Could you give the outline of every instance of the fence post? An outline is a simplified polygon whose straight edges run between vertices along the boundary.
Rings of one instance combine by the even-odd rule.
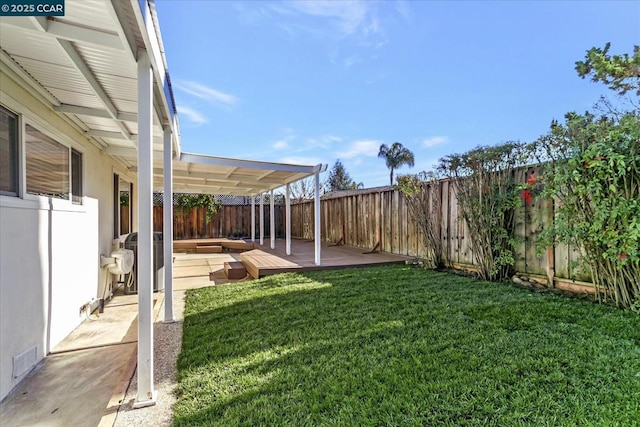
[[[548,287],[555,288],[555,281],[554,283],[555,276],[555,248],[553,245],[547,247],[546,252],[546,271],[548,283]],[[551,227],[554,220],[554,202],[552,198],[546,205],[546,217],[547,227]]]

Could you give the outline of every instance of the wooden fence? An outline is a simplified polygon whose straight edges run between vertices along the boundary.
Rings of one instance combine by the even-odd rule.
[[[195,208],[186,214],[180,207],[174,207],[174,239],[216,238],[221,237],[249,237],[251,232],[251,205],[226,205],[221,207],[220,211],[207,223],[204,208]],[[276,237],[284,237],[284,205],[274,205]],[[163,228],[163,206],[154,206],[154,231],[161,232]],[[264,236],[270,236],[270,206],[264,205]],[[259,234],[259,220],[260,205],[255,205],[256,238]]]
[[[411,217],[406,199],[400,191],[393,190],[369,192],[365,190],[339,197],[325,197],[321,202],[321,239],[333,243],[339,242],[364,249],[372,249],[377,245],[385,252],[418,257],[426,255],[420,229]],[[540,279],[551,277],[561,281],[590,282],[590,276],[576,268],[579,253],[576,249],[562,245],[552,248],[543,248],[539,255],[537,244],[541,232],[554,216],[553,204],[535,199],[525,203],[516,211],[515,234],[520,242],[516,252],[516,271]],[[471,267],[474,263],[467,225],[459,211],[455,189],[447,179],[436,183],[433,191],[441,192],[441,209],[436,220],[440,225],[440,234],[449,262],[455,266]],[[292,205],[291,209],[292,225],[292,237],[312,239],[314,227],[314,205],[311,201]],[[535,168],[524,168],[516,171],[516,180],[524,183],[529,175],[541,172]]]
[[[377,248],[385,252],[418,257],[426,256],[420,229],[412,219],[406,199],[399,190],[352,190],[345,195],[325,196],[321,201],[321,240],[329,242],[343,244],[369,250]],[[538,241],[541,232],[554,216],[554,204],[533,198],[528,204],[524,202],[515,213],[515,235],[520,242],[517,248],[515,268],[517,272],[541,279],[553,277],[558,281],[582,283],[591,281],[589,274],[578,269],[579,252],[574,248],[564,245],[539,250]],[[174,239],[230,237],[249,237],[251,230],[251,205],[225,205],[207,224],[204,208],[195,208],[189,213],[182,212],[181,208],[174,208]],[[440,234],[448,261],[452,266],[472,267],[474,263],[467,224],[460,215],[454,186],[447,179],[435,183],[431,190],[439,193],[442,206],[435,219],[440,226]],[[309,201],[291,205],[291,222],[292,238],[314,239],[314,201]],[[284,238],[284,205],[275,205],[276,237]],[[524,183],[528,175],[541,173],[537,168],[524,168],[516,171],[516,180]],[[163,208],[155,206],[154,211],[154,231],[162,231],[162,218]],[[270,207],[264,205],[264,236],[269,236],[270,220]],[[259,206],[255,206],[256,236],[259,232]]]

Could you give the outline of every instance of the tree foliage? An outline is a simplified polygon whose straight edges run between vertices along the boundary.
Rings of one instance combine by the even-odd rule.
[[[338,191],[352,189],[357,188],[357,183],[353,180],[340,160],[338,159],[333,166],[330,172],[328,177],[327,182],[328,191]]]
[[[309,177],[290,184],[290,190],[291,200],[295,203],[313,199],[315,194],[315,177]],[[320,194],[323,194],[325,191],[326,184],[322,182],[319,183],[320,189]]]
[[[545,246],[560,243],[573,244],[583,252],[583,259],[601,298],[612,298],[618,306],[640,308],[640,116],[637,111],[627,113],[619,118],[603,116],[567,114],[564,124],[553,123],[550,132],[532,143],[531,147],[540,160],[549,160],[542,177],[545,189],[540,196],[557,201],[555,222],[541,236]]]
[[[404,165],[411,167],[414,167],[414,156],[413,152],[406,148],[399,142],[394,142],[390,147],[385,144],[382,144],[379,149],[378,157],[384,159],[387,167],[390,171],[390,185],[393,185],[394,170]]]
[[[189,213],[193,208],[200,207],[205,208],[206,221],[207,225],[215,215],[221,209],[221,203],[216,199],[214,195],[208,194],[175,193],[173,198],[174,206],[181,208],[184,213]]]
[[[397,187],[405,196],[411,217],[418,226],[428,258],[436,269],[444,268],[446,264],[446,258],[441,233],[440,223],[442,203],[439,183],[434,173],[423,172],[413,175],[399,175]]]
[[[584,78],[588,76],[595,82],[601,82],[607,85],[611,89],[622,95],[626,94],[629,91],[636,91],[636,95],[640,97],[640,46],[634,46],[633,54],[613,55],[609,55],[610,43],[607,43],[603,49],[594,47],[587,51],[584,61],[577,61],[575,69],[580,77]]]
[[[541,178],[545,188],[540,196],[556,202],[554,223],[541,234],[541,241],[545,246],[561,243],[574,245],[583,253],[582,262],[591,274],[599,299],[611,299],[619,306],[640,310],[640,111],[636,105],[635,109],[621,112],[612,110],[602,115],[568,113],[563,124],[552,122],[550,132],[531,143],[529,148],[539,160],[547,162]],[[636,46],[632,55],[609,55],[610,44],[606,43],[604,49],[594,48],[588,50],[584,61],[576,62],[576,71],[580,77],[590,76],[594,82],[603,82],[620,96],[634,90],[640,96],[640,47]]]
[[[120,191],[120,206],[127,207],[129,206],[130,202],[130,195],[129,191]]]
[[[525,164],[524,145],[518,142],[509,142],[498,145],[478,147],[462,154],[451,154],[439,160],[438,172],[451,179],[451,184],[455,190],[460,214],[468,226],[471,250],[481,278],[488,280],[501,280],[512,276],[515,262],[514,211],[521,203],[518,191],[519,187],[514,178],[514,170]]]

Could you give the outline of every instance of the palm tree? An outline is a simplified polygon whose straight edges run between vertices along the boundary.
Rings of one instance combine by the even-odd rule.
[[[390,170],[390,185],[393,185],[394,174],[394,170],[405,164],[410,167],[414,167],[414,154],[408,149],[398,142],[394,142],[390,147],[385,144],[382,144],[379,149],[378,158],[385,158],[386,165]]]

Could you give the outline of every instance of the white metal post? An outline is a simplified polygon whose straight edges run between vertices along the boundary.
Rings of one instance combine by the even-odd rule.
[[[170,127],[165,127],[164,132],[163,161],[163,185],[163,210],[164,278],[165,287],[164,314],[164,322],[174,322],[173,303],[173,217],[173,192],[172,181],[173,177],[172,168],[173,153],[172,146],[172,135]]]
[[[138,225],[137,272],[138,302],[138,339],[137,372],[138,387],[135,408],[154,405],[158,394],[154,389],[153,374],[153,287],[153,266],[152,259],[153,243],[152,202],[153,180],[153,152],[152,147],[153,133],[153,76],[149,57],[146,51],[140,51],[138,58],[137,70],[138,80]]]
[[[286,227],[285,225],[286,243],[286,255],[291,255],[291,217],[290,194],[290,184],[288,183],[286,184],[285,205],[285,219]]]
[[[321,265],[321,242],[320,211],[320,199],[319,172],[315,172],[315,193],[314,191],[315,205],[314,233],[315,247],[315,264],[319,266]]]
[[[251,241],[254,242],[255,240],[255,195],[252,195],[251,198]]]
[[[262,246],[264,243],[264,194],[260,192],[260,222],[259,226],[260,230],[260,245]]]
[[[270,192],[270,246],[273,251],[275,248],[275,216],[274,199],[274,195],[273,188]]]

